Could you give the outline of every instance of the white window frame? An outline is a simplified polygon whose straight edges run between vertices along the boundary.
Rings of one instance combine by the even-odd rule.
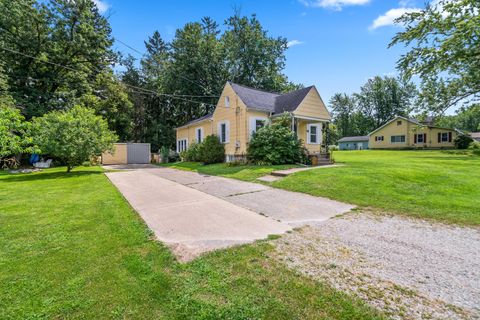
[[[267,125],[268,119],[268,117],[255,116],[251,116],[250,118],[249,116],[249,137],[251,138],[254,132],[255,133],[257,131],[256,126],[256,122],[259,121],[264,121],[265,123],[265,125]]]
[[[391,135],[390,142],[393,143],[406,143],[406,136],[404,135],[394,135],[392,136]],[[401,141],[401,138],[400,141],[392,141],[392,137],[401,137],[403,136],[404,137],[404,141]]]
[[[179,153],[188,149],[188,138],[182,138],[177,140],[177,153]]]
[[[196,143],[201,143],[204,139],[205,138],[204,135],[204,129],[203,127],[199,127],[195,129],[195,139]],[[200,132],[200,142],[198,138],[198,133]]]
[[[318,124],[308,124],[307,127],[307,133],[306,131],[307,137],[307,144],[312,144],[317,145],[321,144],[322,137],[321,128],[322,128],[320,123],[316,123]],[[311,139],[311,129],[312,127],[316,127],[316,136],[317,140],[316,142],[312,142]]]
[[[444,142],[448,143],[449,141],[449,133],[447,132],[441,132],[441,136],[440,143],[446,143]],[[444,139],[444,134],[446,137],[445,141]]]
[[[227,108],[231,107],[230,106],[230,100],[229,96],[225,96],[224,101],[226,109]]]
[[[217,134],[221,142],[225,144],[229,143],[230,137],[230,124],[228,120],[224,120],[217,123]],[[222,134],[221,130],[222,124],[225,124],[225,141],[222,141]]]
[[[375,136],[375,140],[376,142],[380,141],[384,141],[384,136],[383,135],[381,136]]]
[[[417,142],[415,143],[420,144],[424,143],[426,142],[422,140],[424,140],[424,134],[422,133],[420,134],[416,134],[416,140]],[[419,138],[421,138],[422,141],[421,142]]]

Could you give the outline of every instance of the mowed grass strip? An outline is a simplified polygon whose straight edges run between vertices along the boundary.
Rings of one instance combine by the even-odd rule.
[[[256,179],[269,174],[273,171],[299,167],[298,165],[240,165],[221,163],[217,164],[203,165],[202,163],[194,162],[177,162],[175,163],[159,164],[159,166],[188,171],[193,171],[209,175],[222,176],[245,181],[258,182]]]
[[[433,219],[445,222],[469,225],[480,225],[480,157],[465,153],[450,151],[402,151],[367,150],[363,151],[338,151],[334,152],[335,161],[346,165],[341,167],[325,168],[300,172],[273,183],[274,187],[306,193],[317,196],[322,196],[351,203],[362,206],[378,208],[393,213],[399,213],[422,218]]]
[[[0,172],[0,319],[7,319],[275,319],[367,319],[382,318],[379,314],[358,300],[289,270],[270,257],[271,245],[266,241],[211,253],[187,264],[178,264],[169,250],[157,241],[99,168],[76,168],[71,174],[64,173],[65,168],[49,169],[40,173],[11,175]]]

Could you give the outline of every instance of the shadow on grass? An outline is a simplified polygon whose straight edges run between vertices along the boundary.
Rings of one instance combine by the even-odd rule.
[[[76,178],[79,177],[103,174],[99,171],[92,171],[82,170],[80,171],[73,171],[69,173],[65,172],[49,172],[31,173],[23,174],[21,173],[4,175],[1,180],[5,182],[27,182],[41,180],[64,179]]]

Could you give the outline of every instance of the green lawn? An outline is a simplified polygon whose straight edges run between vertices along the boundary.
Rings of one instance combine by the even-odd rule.
[[[365,150],[363,151],[335,151],[334,156],[336,162],[345,166],[299,172],[271,184],[274,187],[326,197],[355,204],[360,206],[376,208],[391,213],[397,213],[451,223],[470,225],[480,225],[480,157],[465,152],[451,151],[403,151]],[[252,181],[258,177],[273,170],[275,166],[247,166],[229,167],[225,164],[203,166],[196,163],[173,164],[174,168],[196,170],[204,173]]]
[[[200,173],[211,175],[216,175],[247,181],[257,182],[255,180],[260,177],[271,173],[271,171],[299,167],[296,165],[273,165],[269,166],[251,165],[236,165],[232,166],[224,163],[218,164],[205,165],[195,162],[175,162],[177,163],[160,164],[158,165],[188,171],[196,171]]]
[[[364,151],[337,151],[334,155],[336,162],[345,164],[345,167],[327,168],[297,173],[273,184],[275,187],[327,197],[363,206],[375,207],[390,212],[460,224],[480,225],[480,157],[466,154],[453,153],[446,151],[382,151],[366,150]]]
[[[26,175],[10,175],[0,172],[0,319],[261,319],[366,319],[379,318],[378,314],[358,300],[290,271],[269,257],[272,249],[268,241],[215,252],[187,264],[178,264],[168,250],[155,240],[143,223],[98,168],[77,168],[70,174],[65,173],[65,167]]]

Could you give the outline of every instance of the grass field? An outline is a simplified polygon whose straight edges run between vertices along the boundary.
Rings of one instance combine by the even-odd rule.
[[[187,264],[178,264],[167,249],[152,239],[152,234],[98,168],[78,168],[68,175],[63,168],[45,170],[41,173],[9,175],[0,172],[0,319],[241,319],[371,319],[380,317],[376,312],[355,299],[290,271],[268,256],[272,249],[267,241],[212,253]]]
[[[272,186],[288,190],[306,193],[317,196],[322,196],[355,204],[361,206],[374,208],[389,212],[453,223],[469,225],[480,225],[480,157],[465,153],[453,151],[400,151],[366,150],[364,151],[335,151],[334,156],[337,163],[345,165],[341,167],[323,168],[296,173],[272,184]],[[181,169],[186,167],[209,174],[253,181],[257,176],[270,172],[274,168],[249,166],[229,167],[223,164],[204,166],[197,164],[182,163],[174,166]]]

